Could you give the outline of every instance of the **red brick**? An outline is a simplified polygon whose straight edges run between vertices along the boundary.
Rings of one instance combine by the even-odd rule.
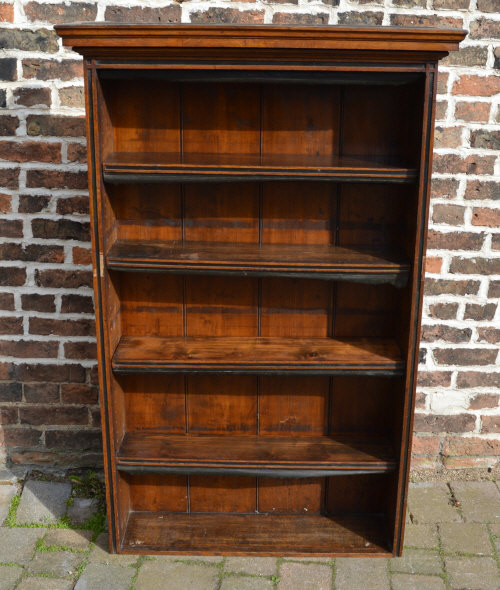
[[[4,340],[0,340],[0,356],[10,356],[20,358],[57,358],[59,346],[58,342],[48,341],[49,342],[23,340],[9,342]]]
[[[14,295],[11,293],[0,293],[0,309],[2,310],[13,311],[14,309]]]
[[[497,306],[495,303],[489,303],[484,305],[478,304],[467,304],[465,310],[464,315],[464,319],[471,319],[477,321],[488,321],[492,320],[495,314]]]
[[[45,436],[47,448],[61,447],[67,449],[76,449],[80,452],[91,450],[101,450],[102,446],[100,430],[94,429],[93,430],[87,429],[85,430],[74,431],[62,430],[53,430],[47,431]]]
[[[437,90],[437,94],[446,94],[447,92],[447,86],[449,78],[449,74],[446,72],[439,72],[438,75]]]
[[[89,214],[89,196],[74,196],[76,197],[63,198],[59,199],[57,203],[57,213],[61,215],[79,215],[77,214],[85,215]]]
[[[75,221],[67,219],[53,220],[41,218],[32,220],[32,230],[34,238],[39,238],[65,240],[77,240],[86,242],[90,240],[90,224],[86,222]]]
[[[0,286],[21,286],[25,284],[26,278],[26,271],[24,268],[10,267],[2,267],[2,271],[0,274]]]
[[[8,213],[12,211],[12,199],[11,195],[4,194],[0,194],[0,213]]]
[[[27,162],[31,161],[44,162],[52,162],[57,163],[61,161],[61,143],[55,143],[33,142],[30,141],[26,142],[0,141],[0,159],[18,162]]]
[[[469,75],[463,75],[457,80],[454,83],[452,91],[455,95],[488,96],[492,96],[500,92],[500,76],[480,76],[471,74]]]
[[[494,328],[477,327],[478,337],[478,342],[487,342],[493,344],[500,343],[500,329]]]
[[[491,13],[497,13],[499,9],[498,2],[498,0],[477,0],[477,10],[484,12]]]
[[[469,8],[470,0],[434,0],[433,4],[433,8],[436,10],[444,9],[457,10],[466,10]]]
[[[458,373],[457,380],[457,388],[490,387],[500,387],[500,373],[492,373],[481,371],[463,371]]]
[[[500,29],[498,21],[482,17],[475,20],[471,21],[469,28],[469,38],[474,39],[500,39]]]
[[[64,354],[65,358],[69,359],[78,360],[95,360],[97,356],[96,342],[69,342],[64,344]]]
[[[93,320],[83,319],[79,320],[59,319],[32,317],[29,321],[29,330],[30,334],[47,335],[74,336],[91,336],[95,335],[95,328]]]
[[[448,102],[443,100],[436,101],[435,117],[437,121],[444,120],[446,117],[448,106]]]
[[[445,325],[436,325],[428,326],[424,325],[422,328],[422,332],[421,337],[423,342],[433,342],[441,340],[450,342],[461,343],[469,342],[472,334],[471,328],[457,328]]]
[[[338,17],[340,25],[356,26],[357,25],[381,25],[383,18],[383,12],[377,12],[365,11],[361,12],[355,11],[350,12],[345,12],[339,13]]]
[[[19,177],[19,169],[15,168],[5,168],[0,170],[0,186],[9,189],[17,189],[19,185],[18,179]]]
[[[456,103],[455,112],[455,118],[458,120],[462,120],[470,122],[488,122],[491,106],[489,103],[476,101],[471,102],[460,101]]]
[[[469,405],[469,409],[474,410],[478,410],[488,408],[494,408],[498,406],[500,402],[500,394],[479,394],[470,400]]]
[[[500,415],[495,416],[482,416],[481,420],[482,422],[481,432],[486,434],[491,433],[500,433]]]
[[[416,392],[415,399],[415,408],[424,410],[426,407],[426,399],[427,397],[425,393],[421,392]]]
[[[0,318],[0,334],[23,334],[23,319],[20,317],[11,317],[5,316]]]
[[[97,5],[88,3],[56,4],[50,4],[39,2],[29,2],[24,7],[24,13],[30,21],[44,21],[53,24],[57,24],[70,22],[93,21],[96,19],[97,11]]]
[[[19,124],[19,120],[17,116],[5,115],[0,115],[0,136],[12,136],[16,134],[16,131]]]
[[[10,447],[31,447],[39,445],[42,432],[38,430],[24,427],[5,427],[0,430],[0,444]]]
[[[489,455],[491,456],[500,455],[500,440],[495,440],[476,437],[472,437],[446,436],[442,451],[443,456],[470,456]]]
[[[455,174],[459,173],[474,174],[487,174],[492,175],[494,171],[495,156],[484,156],[470,155],[464,158],[456,154],[435,154],[433,170],[437,173],[448,173]]]
[[[74,137],[80,137],[85,136],[85,117],[50,115],[28,115],[27,120],[27,133],[31,136],[51,136]]]
[[[441,198],[452,199],[456,198],[457,190],[459,186],[458,180],[450,179],[433,178],[431,185],[431,194],[432,198]]]
[[[500,281],[496,280],[490,280],[489,288],[488,293],[488,297],[491,298],[496,297],[496,298],[500,297]]]
[[[73,263],[79,265],[90,265],[92,262],[91,255],[91,251],[92,250],[78,247],[73,247]]]
[[[5,3],[5,4],[0,5],[0,22],[8,22],[12,23],[14,19],[14,9],[13,4],[9,4]]]
[[[480,226],[493,227],[500,227],[500,209],[495,209],[475,207],[472,213],[472,217],[471,221],[472,225]]]
[[[448,371],[418,371],[418,387],[447,387],[451,385],[451,377],[452,373]]]
[[[28,79],[32,78],[40,80],[52,80],[69,81],[73,79],[83,77],[83,64],[82,60],[64,60],[58,61],[47,59],[30,58],[23,60],[23,76]]]
[[[453,51],[439,63],[445,66],[456,66],[454,65],[469,67],[482,66],[482,67],[486,66],[488,51],[487,47],[477,46],[469,46],[465,47],[460,47],[458,51]]]
[[[441,438],[434,436],[413,436],[412,443],[412,453],[422,455],[438,455],[440,450]]]
[[[482,181],[476,180],[468,180],[465,193],[464,198],[473,200],[478,199],[500,199],[500,184],[495,182]]]
[[[61,313],[94,313],[94,307],[92,297],[73,294],[62,295],[61,308]]]
[[[433,207],[432,219],[434,223],[440,224],[457,225],[463,225],[464,221],[464,215],[466,208],[463,206],[452,204],[435,204]]]
[[[437,303],[429,305],[429,311],[428,315],[432,318],[441,319],[445,320],[456,319],[458,308],[458,303]]]
[[[456,280],[438,279],[426,278],[424,283],[425,287],[425,293],[428,295],[439,295],[443,294],[462,295],[475,295],[479,292],[480,283],[479,281],[471,280]]]
[[[22,399],[22,384],[17,381],[15,382],[0,382],[0,402],[20,402]]]
[[[462,469],[481,468],[485,469],[494,466],[498,462],[487,457],[443,457],[443,463],[444,467],[448,469]]]
[[[23,237],[23,224],[22,220],[18,220],[0,219],[0,236],[3,237],[11,237],[9,238]]]
[[[391,24],[398,26],[416,26],[441,27],[462,28],[463,22],[461,18],[455,18],[446,16],[430,15],[422,15],[394,14],[390,16]]]
[[[429,469],[436,470],[440,465],[437,457],[431,456],[421,456],[415,455],[417,456],[412,456],[411,461],[411,467],[414,469]]]
[[[67,153],[68,161],[71,162],[86,163],[87,159],[87,149],[85,145],[81,144],[73,143],[68,145]]]
[[[105,16],[105,20],[111,22],[160,23],[176,23],[181,21],[181,9],[179,5],[171,5],[162,7],[146,7],[134,6],[130,7],[118,6],[110,6],[106,7]],[[249,22],[242,17],[242,20],[226,20],[230,17],[225,17],[221,14],[219,19],[215,19],[215,15],[220,14],[216,11],[224,9],[210,9],[214,16],[210,19],[205,20],[201,22],[221,22],[222,23],[245,22]],[[196,20],[196,17],[191,14],[191,23],[200,22]],[[234,11],[234,9],[225,9],[227,10]],[[196,15],[200,13],[193,13]]]
[[[23,245],[16,243],[0,243],[0,258],[4,260],[27,261],[33,261],[49,263],[60,263],[64,261],[64,246],[49,246],[38,244],[33,244]]]
[[[500,250],[500,234],[494,234],[492,237],[492,242],[491,246],[493,250]]]
[[[79,271],[52,269],[47,270],[35,270],[35,279],[36,285],[41,287],[73,289],[85,286],[90,288],[92,285],[92,271]]]
[[[88,408],[71,406],[67,407],[61,406],[57,407],[51,406],[31,406],[29,407],[21,407],[19,411],[21,424],[26,424],[35,426],[46,425],[87,425],[89,422]]]
[[[45,195],[19,195],[19,204],[18,211],[21,213],[38,213],[46,210],[49,205],[51,200],[49,196]]]
[[[273,24],[289,25],[307,25],[311,26],[328,24],[329,16],[327,13],[312,14],[298,13],[275,13],[273,16]]]
[[[31,169],[27,171],[27,187],[32,188],[39,188],[58,189],[63,188],[80,190],[87,188],[87,173],[83,171],[79,172],[60,170],[41,170]]]
[[[19,423],[18,416],[18,411],[16,407],[8,406],[6,407],[0,407],[0,425],[11,424],[15,424]]]
[[[475,416],[471,414],[462,413],[464,414],[446,415],[435,415],[415,414],[414,425],[414,431],[417,432],[443,433],[454,432],[471,432],[475,427]]]
[[[462,127],[447,127],[437,126],[435,129],[434,140],[434,144],[436,148],[459,148],[462,144]]]
[[[483,275],[500,274],[500,258],[494,259],[483,258],[479,257],[471,258],[454,257],[451,262],[450,267],[450,273],[459,274],[478,274]]]
[[[26,382],[57,382],[80,383],[84,381],[86,376],[84,368],[77,364],[67,364],[63,365],[53,364],[40,364],[29,363],[25,364],[20,364],[15,366],[15,376],[19,381]]]
[[[478,365],[483,366],[495,364],[498,353],[498,349],[481,349],[483,348],[469,349],[451,348],[441,349],[437,348],[433,350],[434,359],[438,365],[459,365],[463,366],[472,365]]]
[[[41,87],[22,87],[14,90],[13,95],[15,104],[25,106],[51,106],[51,93],[49,88]]]
[[[456,231],[446,232],[441,232],[434,229],[428,232],[427,249],[446,250],[480,250],[483,245],[485,237],[485,233],[460,232]]]
[[[0,58],[0,80],[8,81],[12,81],[17,80],[17,58]]]
[[[394,6],[407,8],[418,7],[426,8],[427,2],[427,0],[392,0],[392,3]]]
[[[439,274],[441,271],[443,259],[439,257],[428,257],[426,258],[425,267],[425,271],[428,273],[432,273]]]
[[[35,384],[25,383],[24,386],[24,397],[26,402],[31,403],[59,403],[60,399],[59,384],[55,383],[33,383]]]
[[[83,384],[61,384],[61,401],[66,404],[96,404],[98,401],[98,392],[96,387]]]

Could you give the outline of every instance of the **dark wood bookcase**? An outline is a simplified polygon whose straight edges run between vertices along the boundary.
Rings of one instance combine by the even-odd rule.
[[[113,25],[100,23],[57,26],[63,42],[84,55],[95,292],[103,430],[111,550],[124,553],[299,555],[398,555],[402,548],[414,399],[432,146],[437,62],[464,39],[464,31],[428,29],[322,27]]]

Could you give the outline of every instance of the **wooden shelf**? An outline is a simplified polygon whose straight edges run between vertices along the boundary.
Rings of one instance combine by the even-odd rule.
[[[328,338],[289,339],[285,338],[220,337],[216,338],[194,337],[157,338],[151,337],[122,337],[113,356],[112,365],[114,371],[123,373],[140,372],[171,372],[257,374],[357,374],[398,375],[403,373],[404,365],[399,348],[394,341],[362,339],[345,341]]]
[[[145,512],[131,512],[128,521],[121,548],[122,553],[156,553],[230,555],[275,555],[336,556],[365,555],[390,556],[386,519],[379,515],[348,516],[264,514],[236,514]]]
[[[379,473],[395,470],[397,463],[392,450],[387,440],[376,437],[349,435],[321,436],[265,436],[250,435],[246,436],[222,435],[176,435],[152,432],[132,432],[125,435],[117,456],[118,470],[139,473],[164,473],[249,475],[263,477],[322,477],[340,474]]]
[[[384,161],[377,161],[376,158],[317,156],[278,154],[263,157],[253,154],[189,154],[149,152],[114,152],[103,162],[103,175],[106,182],[114,183],[183,182],[271,181],[304,180],[329,181],[382,182],[404,183],[416,181],[418,169],[391,165]]]
[[[308,278],[359,281],[375,283],[391,283],[401,286],[407,283],[409,264],[398,260],[396,255],[362,251],[339,247],[324,245],[259,244],[240,243],[188,242],[150,242],[126,240],[121,240],[114,243],[106,258],[108,268],[115,270],[147,271],[151,270],[175,273],[195,273],[252,276],[286,276]]]

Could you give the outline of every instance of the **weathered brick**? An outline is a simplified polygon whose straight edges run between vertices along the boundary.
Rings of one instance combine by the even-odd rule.
[[[0,429],[0,443],[2,443],[6,446],[21,447],[29,447],[38,446],[40,443],[40,439],[42,435],[41,431],[35,429],[24,427],[11,427]]]
[[[491,433],[500,433],[500,417],[498,414],[497,416],[491,415],[482,416],[481,420],[482,424],[481,428],[481,432],[486,434]]]
[[[427,2],[427,0],[392,0],[392,3],[394,6],[407,8],[418,7],[426,8]]]
[[[500,29],[498,21],[497,21],[483,17],[481,17],[476,20],[471,21],[469,28],[469,37],[472,39],[500,39]]]
[[[7,98],[6,89],[0,89],[0,108],[5,108],[7,104]]]
[[[74,221],[67,219],[53,220],[43,219],[32,219],[32,231],[34,237],[50,239],[70,240],[89,241],[90,237],[90,228],[89,223],[85,222]]]
[[[69,81],[83,76],[83,65],[81,60],[63,60],[59,61],[46,59],[29,58],[23,60],[22,65],[24,78],[33,78],[39,80],[54,80]]]
[[[500,131],[490,131],[483,129],[472,131],[471,136],[471,147],[484,149],[499,150],[500,148]]]
[[[327,13],[308,14],[300,13],[275,13],[273,16],[273,24],[281,24],[285,25],[289,24],[294,25],[294,24],[301,25],[324,25],[328,24],[329,16]]]
[[[494,172],[495,156],[486,156],[470,155],[464,158],[456,154],[435,154],[433,169],[435,173],[450,173],[483,174],[492,175]]]
[[[18,381],[14,382],[0,382],[0,402],[20,402],[22,398],[22,384]]]
[[[445,250],[480,250],[483,244],[485,237],[485,233],[457,232],[459,231],[445,232],[440,232],[434,229],[428,231],[428,238],[427,245],[428,249]]]
[[[346,25],[381,25],[383,18],[383,12],[372,12],[368,11],[358,12],[353,11],[351,12],[344,12],[339,14],[339,24]]]
[[[498,280],[490,280],[490,282],[488,292],[488,297],[492,298],[493,297],[497,298],[500,297],[500,281]]]
[[[50,203],[50,197],[46,195],[19,195],[19,202],[18,211],[21,213],[38,213],[46,210]]]
[[[41,162],[50,162],[57,163],[61,161],[61,143],[54,143],[36,142],[30,141],[21,143],[12,141],[0,141],[0,159],[8,160],[18,162],[28,162],[32,161]]]
[[[39,287],[60,288],[71,288],[88,287],[92,286],[92,275],[91,271],[77,271],[67,270],[52,269],[48,270],[35,270],[35,282]]]
[[[73,143],[68,145],[67,152],[67,157],[69,162],[86,163],[87,159],[87,150],[86,146],[82,144]]]
[[[0,334],[23,334],[23,321],[21,317],[12,317],[7,316],[3,317],[0,317]]]
[[[500,400],[500,394],[478,394],[469,401],[469,409],[475,410],[489,408],[494,408],[499,406]]]
[[[437,102],[436,100],[435,117],[437,121],[439,121],[445,119],[446,117],[448,106],[448,102],[443,100],[438,100]]]
[[[462,371],[458,373],[457,380],[457,388],[490,387],[500,387],[500,373],[492,373],[481,371]]]
[[[473,180],[469,180],[467,183],[466,190],[464,196],[465,199],[476,199],[480,200],[487,199],[496,200],[500,199],[500,184],[495,182]]]
[[[432,178],[431,193],[432,198],[444,198],[451,199],[455,198],[459,184],[457,180],[445,178],[447,179]]]
[[[41,341],[21,340],[9,342],[8,341],[0,340],[0,355],[16,357],[17,358],[56,358],[58,355],[59,344],[57,342],[49,341]]]
[[[423,455],[427,454],[432,455],[437,455],[439,452],[441,442],[441,438],[436,436],[413,436],[412,443],[412,453],[417,454]]]
[[[53,115],[28,115],[27,120],[27,134],[33,136],[48,136],[79,137],[85,135],[85,119],[82,117]]]
[[[61,313],[93,313],[94,309],[92,297],[74,294],[68,294],[62,296],[61,305]]]
[[[61,215],[79,215],[77,214],[85,215],[89,214],[89,196],[74,196],[76,197],[63,198],[59,199],[57,203],[57,213]]]
[[[423,342],[433,342],[441,340],[459,343],[469,342],[471,337],[472,332],[470,328],[457,328],[445,325],[439,325],[425,326],[422,327],[422,333],[421,337]]]
[[[51,93],[49,88],[41,87],[22,87],[14,90],[13,95],[15,104],[23,106],[51,106]]]
[[[51,170],[43,170],[31,169],[27,171],[27,178],[26,185],[30,188],[41,188],[56,189],[63,188],[79,190],[87,188],[87,172],[83,171]]]
[[[464,206],[451,204],[435,204],[433,207],[432,219],[434,223],[453,225],[462,225],[464,222],[464,216],[466,209]]]
[[[481,349],[483,348],[469,349],[452,348],[440,349],[438,348],[433,350],[433,355],[437,364],[442,365],[458,365],[462,366],[473,365],[479,365],[484,366],[494,364],[498,355],[498,349]]]
[[[468,46],[466,47],[460,47],[458,51],[451,52],[446,58],[441,61],[442,65],[449,66],[456,66],[454,65],[471,67],[478,66],[485,66],[487,61],[488,53],[487,47],[477,46]],[[450,0],[454,2],[456,0]],[[464,1],[469,2],[469,0]]]
[[[17,60],[14,58],[2,58],[0,61],[0,80],[7,81],[13,81],[17,80]]]
[[[426,278],[424,285],[425,285],[425,294],[430,295],[450,294],[457,295],[477,295],[480,285],[480,281],[470,280],[456,280],[440,279]]]
[[[17,237],[23,237],[23,224],[22,220],[0,219],[0,237],[10,237],[12,238]]]
[[[414,420],[414,431],[419,432],[439,433],[460,432],[471,432],[475,427],[475,416],[471,414],[439,415],[428,415],[417,413]]]
[[[40,51],[48,53],[54,53],[58,51],[58,37],[54,30],[46,29],[11,29],[3,28],[0,37],[0,49],[17,49],[25,51]]]
[[[477,0],[477,9],[482,12],[486,12],[497,13],[499,9],[498,2],[498,0]]]
[[[73,263],[77,265],[89,265],[92,263],[91,252],[90,248],[85,248],[75,247],[72,249],[73,259]]]
[[[0,5],[0,22],[13,22],[14,18],[14,9],[13,4],[9,4],[5,3],[2,5]]]
[[[254,10],[241,11],[237,9],[217,7],[212,7],[204,11],[199,10],[191,13],[190,18],[191,23],[196,24],[210,23],[231,24],[256,24],[263,23],[264,19],[264,11]]]
[[[26,278],[26,271],[24,268],[12,267],[2,267],[2,271],[0,274],[0,286],[21,286],[25,284]]]
[[[484,305],[478,304],[467,304],[465,310],[464,315],[464,319],[471,319],[477,321],[488,321],[492,320],[495,314],[497,306],[495,303],[489,303]]]
[[[457,101],[455,108],[455,118],[458,120],[462,120],[470,122],[486,122],[488,121],[491,108],[490,104],[486,102],[481,102]]]
[[[459,10],[467,10],[470,4],[470,0],[433,0],[433,8],[436,10],[442,9]]]
[[[13,293],[0,293],[0,309],[4,310],[13,311],[14,309],[14,297]]]
[[[498,440],[486,439],[478,437],[471,437],[447,436],[445,439],[442,451],[443,456],[450,456],[461,455],[465,456],[486,455],[500,455],[500,441]]]
[[[451,383],[451,377],[452,373],[448,371],[418,371],[418,380],[417,382],[419,387],[448,387]]]
[[[473,258],[454,257],[450,264],[450,273],[459,274],[478,274],[483,275],[500,274],[500,258],[496,259],[483,258],[479,257]]]
[[[434,140],[434,144],[436,148],[459,148],[462,144],[462,127],[447,127],[437,126],[435,129]]]
[[[452,93],[458,95],[487,96],[492,96],[500,92],[500,76],[482,76],[471,74],[467,74],[459,77],[459,79],[454,82]]]
[[[437,303],[429,305],[429,310],[428,315],[432,318],[446,320],[455,319],[457,314],[458,308],[458,303]]]
[[[390,16],[391,24],[398,26],[416,26],[441,27],[462,28],[463,22],[461,18],[456,18],[448,16],[430,15],[421,15],[413,14],[415,15],[401,14],[394,14]]]
[[[19,411],[21,424],[26,424],[34,426],[49,425],[87,425],[89,421],[88,409],[84,407],[68,406],[70,407],[60,406],[56,407],[52,406],[30,406],[28,407],[21,407]]]
[[[29,383],[24,383],[24,397],[26,402],[31,403],[58,403],[60,400],[59,384],[55,383],[37,383],[33,384]]]
[[[22,294],[21,298],[22,306],[23,310],[30,310],[51,313],[55,311],[55,298],[53,295],[31,294]]]
[[[495,328],[477,327],[478,337],[478,342],[486,342],[492,344],[500,343],[500,329]]]
[[[181,21],[181,10],[180,5],[173,5],[156,8],[134,6],[130,7],[118,6],[110,6],[106,7],[105,16],[105,21],[116,22],[129,22],[164,23],[176,23]],[[222,20],[214,22],[228,22]],[[190,22],[195,22],[192,17]]]
[[[98,391],[96,387],[84,384],[61,384],[60,388],[61,392],[61,402],[67,404],[96,404],[98,401]]]
[[[49,263],[60,263],[64,261],[64,247],[60,246],[33,244],[24,245],[16,243],[2,243],[0,246],[0,259],[12,261],[33,261]]]
[[[0,407],[0,425],[13,424],[18,424],[18,411],[16,407],[9,406],[5,407]]]
[[[19,120],[17,116],[5,115],[0,115],[0,136],[12,136],[16,134],[16,131],[19,124]]]
[[[69,22],[92,21],[96,20],[97,10],[97,5],[88,3],[54,4],[50,4],[39,2],[29,2],[24,7],[24,12],[30,21],[41,21],[48,22],[52,24],[57,24]]]
[[[95,360],[97,357],[97,351],[95,342],[87,343],[89,342],[70,342],[64,344],[64,354],[65,358],[69,359],[80,360]]]
[[[42,318],[32,317],[29,321],[29,330],[30,334],[49,335],[74,336],[93,336],[95,333],[94,321],[86,319],[75,320],[63,319]]]
[[[59,430],[51,430],[46,432],[45,436],[47,448],[55,448],[59,447],[67,449],[75,449],[81,451],[96,450],[100,450],[102,445],[101,440],[101,435],[100,430],[92,429],[93,430],[88,429],[84,430],[75,431]]]
[[[73,87],[66,87],[59,89],[59,96],[61,104],[64,106],[75,108],[84,108],[85,104],[84,90],[82,86],[75,86]]]
[[[492,241],[491,246],[493,250],[500,250],[500,234],[494,234],[492,237]]]

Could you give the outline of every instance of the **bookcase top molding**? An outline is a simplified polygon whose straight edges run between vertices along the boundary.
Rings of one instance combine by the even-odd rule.
[[[171,57],[180,54],[187,57],[191,54],[208,58],[227,57],[254,57],[259,59],[292,58],[304,61],[320,56],[325,59],[342,58],[370,59],[374,57],[381,61],[404,59],[439,59],[451,51],[457,50],[459,42],[465,38],[467,31],[449,28],[405,27],[286,26],[266,25],[200,25],[130,24],[126,23],[114,24],[97,22],[58,25],[54,28],[63,39],[63,43],[86,57],[140,57],[146,55],[150,57]]]

